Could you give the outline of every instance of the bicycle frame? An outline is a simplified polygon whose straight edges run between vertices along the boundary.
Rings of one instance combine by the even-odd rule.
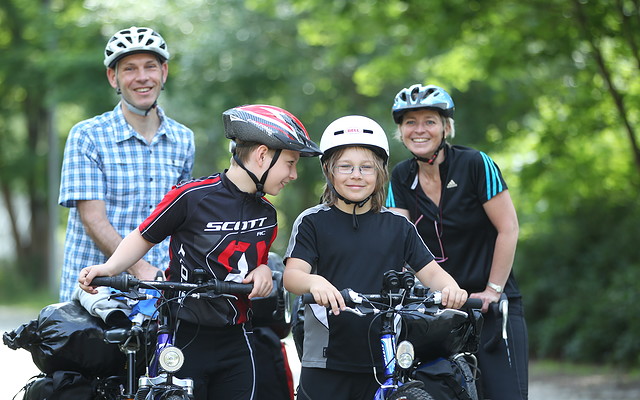
[[[398,386],[403,384],[402,383],[396,373],[397,363],[395,362],[396,352],[396,346],[395,331],[393,328],[393,313],[385,313],[382,322],[382,328],[380,338],[380,342],[382,349],[382,354],[385,371],[385,382],[381,384],[375,395],[374,400],[384,400],[396,390]]]

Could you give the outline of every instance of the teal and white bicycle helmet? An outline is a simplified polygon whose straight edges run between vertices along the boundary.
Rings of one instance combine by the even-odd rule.
[[[157,55],[163,63],[171,57],[165,41],[160,34],[149,28],[131,26],[133,27],[121,30],[113,35],[106,45],[105,52],[104,65],[108,68],[113,68],[120,59],[131,54],[143,52],[148,52]]]
[[[452,118],[455,110],[454,102],[448,93],[443,89],[434,85],[430,85],[424,86],[420,84],[415,84],[407,88],[401,89],[395,97],[392,112],[394,120],[397,124],[401,124],[403,115],[407,111],[417,109],[431,109],[437,111],[447,118]]]

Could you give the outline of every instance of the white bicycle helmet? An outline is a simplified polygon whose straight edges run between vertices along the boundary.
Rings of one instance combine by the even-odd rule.
[[[155,53],[163,62],[171,58],[165,41],[160,34],[149,28],[131,26],[133,27],[121,30],[115,34],[108,42],[105,49],[104,65],[108,68],[113,68],[118,61],[125,56],[135,53],[146,52]]]
[[[339,118],[331,123],[324,131],[320,143],[320,149],[323,153],[320,161],[324,162],[329,154],[339,148],[347,146],[364,146],[370,148],[380,156],[386,165],[389,157],[389,147],[386,134],[381,126],[375,121],[367,117],[356,115],[352,115]]]

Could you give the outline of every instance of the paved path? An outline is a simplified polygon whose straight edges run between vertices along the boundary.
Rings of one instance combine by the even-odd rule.
[[[546,374],[534,372],[531,378],[529,400],[640,400],[640,378],[632,379],[622,376],[601,375],[577,376],[568,372],[564,374]],[[25,349],[12,350],[0,343],[0,400],[10,400],[31,377],[38,374],[38,370],[32,362],[30,354]],[[21,309],[12,308],[0,305],[0,334],[14,329],[32,319],[37,317],[37,312]],[[291,368],[296,382],[300,366],[294,344],[291,339],[285,340]],[[15,400],[21,400],[22,396],[18,396]]]

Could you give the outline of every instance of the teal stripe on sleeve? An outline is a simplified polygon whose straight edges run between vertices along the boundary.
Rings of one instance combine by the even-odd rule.
[[[393,193],[392,185],[390,181],[389,183],[388,192],[386,202],[386,207],[389,208],[394,208],[396,207],[395,203],[395,199]]]
[[[485,173],[487,190],[487,201],[499,193],[503,191],[503,186],[496,166],[492,159],[488,155],[483,152],[479,152],[482,155],[485,169]]]

